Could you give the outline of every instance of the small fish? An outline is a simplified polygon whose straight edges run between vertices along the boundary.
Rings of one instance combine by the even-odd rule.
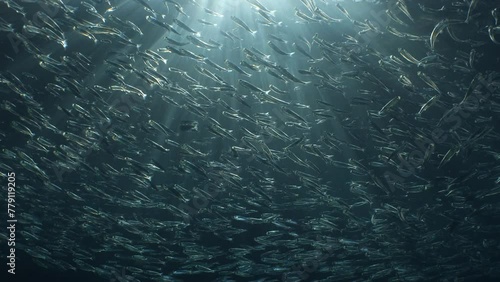
[[[425,83],[432,88],[437,92],[440,94],[441,94],[441,91],[433,80],[424,73],[420,71],[416,73],[424,82]]]
[[[211,44],[201,40],[201,39],[195,37],[190,35],[186,36],[186,38],[193,44],[198,47],[208,49],[208,50],[213,49],[217,49],[218,47],[218,46]]]
[[[240,64],[241,65],[253,71],[259,71],[259,66],[251,64],[245,61],[241,61]]]
[[[447,151],[447,152],[443,157],[440,162],[438,166],[438,168],[440,168],[444,166],[446,164],[456,155],[460,152],[460,146],[456,145],[455,145]]]
[[[289,116],[298,121],[303,122],[303,123],[308,124],[307,120],[306,120],[297,113],[290,109],[286,107],[282,106],[281,108],[283,112],[287,114]]]
[[[342,13],[343,14],[352,22],[354,22],[354,21],[348,12],[344,7],[342,7],[340,3],[337,3],[336,6]]]
[[[404,0],[397,0],[396,4],[399,9],[413,22],[415,21],[409,12],[408,8]]]
[[[290,56],[291,56],[295,53],[294,52],[288,53],[282,50],[271,41],[268,41],[268,45],[277,53],[281,55]]]
[[[145,35],[142,32],[142,31],[137,25],[132,22],[128,20],[125,23],[133,30],[139,34],[140,36]]]
[[[307,57],[312,61],[309,62],[314,62],[315,60],[315,58],[299,45],[295,43],[291,44],[297,49],[297,51]]]
[[[198,19],[198,23],[199,22],[205,25],[210,26],[217,26],[217,24],[215,23],[210,22],[202,19]]]
[[[268,73],[272,76],[285,82],[287,82],[287,80],[282,77],[283,76],[275,72],[271,69],[269,68],[267,68],[265,69],[267,73]]]
[[[499,23],[500,15],[499,10],[498,8],[494,8],[493,10],[492,8],[491,14],[493,17],[495,21],[495,26],[498,26],[500,22]]]
[[[232,20],[238,25],[244,29],[248,32],[253,36],[258,32],[256,31],[251,30],[247,24],[239,18],[235,16],[231,16],[231,20]]]
[[[438,101],[439,97],[440,96],[436,95],[432,97],[425,103],[424,103],[417,114],[419,116],[425,111]]]
[[[480,1],[481,0],[471,0],[469,6],[467,13],[467,17],[466,18],[465,23],[469,23],[471,19],[472,15],[472,11],[473,12]]]
[[[310,52],[312,48],[312,45],[304,36],[300,35],[298,37],[302,42],[306,44],[306,45],[309,49]]]
[[[488,34],[492,42],[494,42],[496,44],[500,44],[500,40],[497,40],[495,35],[500,33],[500,26],[494,26],[496,27],[491,26],[489,27],[488,28]]]
[[[271,34],[268,36],[272,39],[282,43],[286,44],[288,41],[273,34]]]
[[[224,72],[228,72],[231,71],[219,65],[207,58],[204,60],[204,64],[205,62],[206,64],[211,66],[220,71]]]
[[[168,42],[168,43],[178,46],[184,46],[190,44],[190,42],[180,42],[167,37],[166,38]]]
[[[311,17],[307,15],[301,11],[297,8],[295,8],[295,15],[304,21],[308,23],[310,23],[319,22],[319,20]]]
[[[432,51],[434,51],[435,47],[435,43],[438,36],[442,31],[450,25],[460,23],[460,21],[458,20],[447,20],[445,19],[436,24],[431,33],[430,38],[430,46]]]
[[[196,36],[200,36],[200,33],[190,28],[188,25],[177,19],[174,19],[173,21],[176,25],[185,30],[196,35]]]
[[[254,92],[259,93],[267,94],[271,91],[270,90],[266,91],[263,90],[249,82],[241,79],[238,80],[239,84],[248,89]]]
[[[235,64],[231,62],[228,60],[226,60],[225,63],[228,67],[234,70],[243,75],[248,77],[252,76],[251,74],[246,72]]]
[[[256,9],[260,11],[262,11],[269,15],[274,16],[276,11],[274,10],[272,11],[267,8],[263,5],[257,0],[245,0],[248,2]]]
[[[185,132],[186,131],[198,131],[198,122],[196,121],[189,121],[185,120],[180,122],[179,128],[180,130]]]
[[[178,35],[182,35],[177,31],[170,25],[166,23],[161,21],[154,17],[148,15],[147,17],[146,15],[146,20],[160,27],[165,28],[165,29],[174,33]]]
[[[225,16],[214,11],[207,8],[204,8],[204,11],[209,14],[215,16],[219,17],[223,17]]]
[[[396,96],[384,105],[378,112],[379,115],[383,115],[389,110],[393,108],[401,99],[401,97],[400,96]]]
[[[398,48],[398,51],[402,57],[406,59],[409,62],[418,65],[420,62],[413,56],[407,51],[406,50],[402,48]]]
[[[292,74],[285,68],[281,67],[276,68],[287,78],[292,81],[297,83],[304,84],[309,84],[310,82],[303,81],[296,77]]]

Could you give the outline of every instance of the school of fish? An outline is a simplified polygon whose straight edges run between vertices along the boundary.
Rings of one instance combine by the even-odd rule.
[[[0,163],[3,179],[11,171],[16,173],[16,207],[19,229],[16,247],[42,268],[60,271],[85,271],[112,281],[487,281],[482,279],[500,279],[500,152],[499,148],[500,78],[500,41],[499,2],[482,0],[395,0],[351,1],[317,0],[162,0],[94,1],[38,0],[0,0],[0,35],[3,46],[0,73],[1,110]]]

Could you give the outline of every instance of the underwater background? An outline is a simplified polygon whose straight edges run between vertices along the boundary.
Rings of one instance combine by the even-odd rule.
[[[500,277],[500,153],[499,149],[500,77],[500,26],[497,1],[392,0],[382,1],[274,0],[128,0],[124,1],[0,0],[0,157],[4,219],[0,235],[5,281],[497,281]],[[7,203],[15,198],[15,276],[8,272],[9,240]],[[16,182],[15,193],[8,194],[7,183]]]

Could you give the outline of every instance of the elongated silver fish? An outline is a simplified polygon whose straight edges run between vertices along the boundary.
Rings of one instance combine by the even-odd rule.
[[[431,33],[429,41],[432,52],[435,48],[435,43],[437,38],[439,34],[441,34],[443,30],[449,26],[449,25],[461,23],[457,20],[451,20],[445,19],[436,24]]]

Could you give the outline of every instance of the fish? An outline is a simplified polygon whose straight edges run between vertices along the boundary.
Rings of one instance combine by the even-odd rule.
[[[469,23],[471,21],[472,13],[476,8],[476,7],[480,1],[478,0],[471,0],[469,6],[467,13],[467,16],[465,20],[465,23]]]
[[[215,23],[210,22],[202,19],[198,19],[198,23],[199,22],[205,25],[210,26],[217,26],[217,24]]]
[[[302,41],[309,49],[310,52],[312,48],[312,45],[304,36],[300,35],[298,37],[300,41]]]
[[[204,11],[209,14],[217,17],[223,17],[225,16],[212,10],[207,8],[204,8]]]
[[[499,25],[499,15],[498,8],[495,8],[491,10],[491,14],[495,21],[494,25],[497,26]]]
[[[345,16],[352,22],[354,22],[354,21],[346,9],[339,3],[337,3],[336,6],[341,12]]]
[[[415,21],[411,15],[408,9],[408,7],[404,0],[397,0],[396,2],[396,6],[413,22]]]
[[[246,72],[238,66],[237,65],[233,63],[228,60],[225,61],[225,62],[228,67],[243,75],[249,77],[253,75],[251,74]]]
[[[431,106],[437,102],[439,97],[440,96],[436,95],[432,97],[425,103],[424,103],[417,114],[418,115],[420,115],[425,111]]]
[[[235,16],[230,16],[231,20],[248,32],[253,36],[257,33],[257,31],[251,30],[249,26],[242,20],[239,18]]]
[[[299,45],[295,43],[291,44],[297,49],[297,51],[307,57],[312,61],[309,62],[315,62],[316,60],[315,58]]]
[[[272,34],[270,34],[269,37],[270,38],[279,42],[286,44],[288,41],[276,35]]]
[[[241,61],[240,64],[241,65],[253,71],[259,71],[259,66],[255,65],[252,64],[245,61]]]
[[[285,68],[283,67],[279,67],[278,65],[277,70],[280,71],[283,76],[293,82],[294,82],[302,84],[308,84],[311,82],[309,81],[304,81],[296,77],[292,74]]]
[[[398,52],[399,52],[401,56],[409,62],[417,65],[421,62],[418,60],[412,55],[409,52],[402,48],[398,48]]]
[[[182,42],[166,37],[167,40],[169,44],[170,44],[178,46],[184,46],[190,44],[190,42]]]
[[[276,11],[277,10],[272,10],[272,11],[267,8],[257,0],[245,0],[249,3],[256,9],[260,11],[262,11],[269,15],[274,16]]]
[[[204,60],[204,64],[205,62],[206,64],[211,66],[215,68],[216,70],[224,72],[228,72],[231,71],[219,65],[207,58]]]
[[[440,90],[435,82],[428,76],[423,72],[419,71],[417,74],[423,81],[423,82],[429,86],[437,92],[439,93],[437,94],[441,94],[441,90]]]
[[[160,27],[164,28],[168,31],[172,32],[178,35],[182,35],[170,25],[154,17],[148,15],[147,17],[146,15],[146,20],[149,22],[154,24]]]
[[[492,27],[494,26],[490,26],[489,28],[488,26],[488,33],[490,40],[496,44],[500,44],[500,41],[496,39],[495,35],[499,33],[500,33],[500,28],[498,26]]]
[[[185,37],[194,45],[201,48],[209,49],[218,48],[219,46],[214,45],[201,40],[193,36],[189,35]]]
[[[182,131],[198,131],[198,122],[196,121],[181,121],[179,128]]]
[[[297,8],[295,8],[295,15],[303,21],[307,23],[310,23],[319,22],[319,20],[314,18],[307,15],[303,12]]]
[[[91,15],[95,17],[100,19],[103,22],[107,21],[106,20],[97,10],[93,5],[87,2],[83,1],[81,3],[82,7],[83,6],[88,9],[84,10]]]
[[[150,6],[146,0],[134,0],[138,3],[144,7],[144,9],[154,14],[156,14],[152,7]]]
[[[401,96],[397,96],[387,102],[378,112],[379,115],[383,115],[389,110],[395,106],[401,99]]]
[[[298,114],[292,110],[288,108],[284,107],[281,107],[284,113],[296,120],[300,122],[302,122],[306,124],[308,123],[305,119]]]
[[[177,19],[174,19],[173,22],[178,26],[184,30],[194,34],[199,37],[200,36],[200,32],[198,32],[190,28],[188,25],[181,21]]]
[[[254,92],[262,94],[267,94],[271,91],[269,90],[265,91],[249,82],[245,80],[239,79],[238,81],[240,85]]]
[[[431,33],[429,41],[430,43],[431,50],[434,51],[435,47],[435,43],[438,36],[444,29],[453,24],[457,24],[461,22],[457,20],[452,20],[444,19],[435,25]]]
[[[274,19],[275,10],[268,12],[265,11],[261,9],[258,9],[258,11],[259,15],[263,17],[266,20],[262,22],[262,24],[272,26],[281,26],[283,22],[282,21],[278,22],[277,23]]]

